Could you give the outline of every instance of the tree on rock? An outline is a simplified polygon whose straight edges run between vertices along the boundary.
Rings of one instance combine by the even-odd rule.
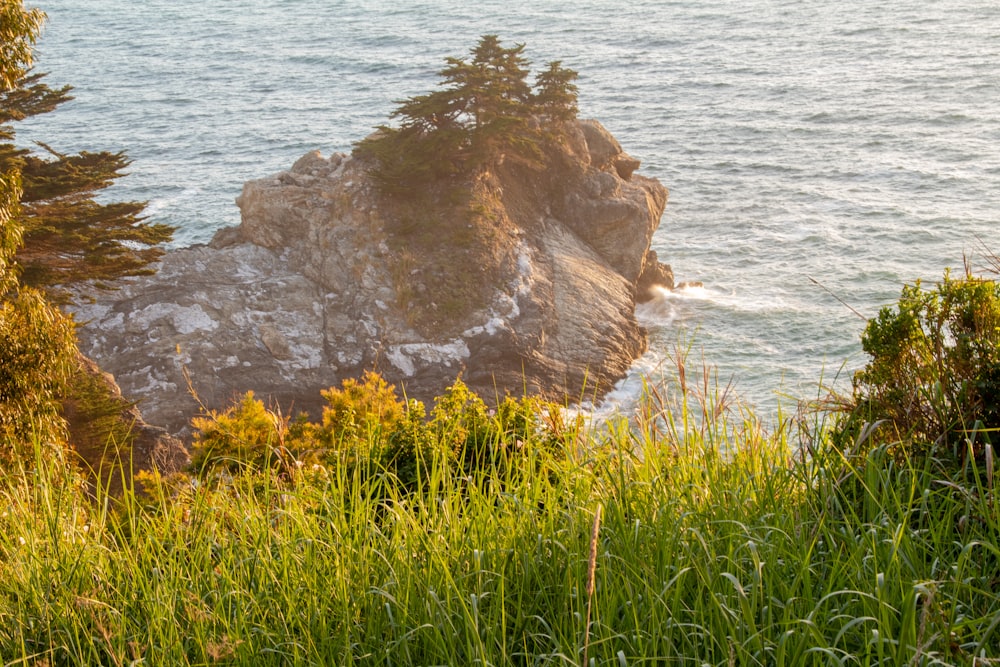
[[[578,88],[573,82],[578,78],[578,74],[573,70],[561,67],[561,61],[554,61],[549,63],[548,68],[537,75],[535,87],[537,91],[534,97],[534,104],[537,113],[552,121],[569,121],[575,119],[578,111],[577,104]]]
[[[527,80],[529,62],[523,57],[524,44],[520,44],[510,48],[503,48],[496,35],[485,35],[472,51],[472,61],[468,63],[461,59],[448,58],[449,67],[441,72],[447,84],[465,98],[464,113],[470,137],[469,146],[470,157],[474,164],[485,164],[495,162],[505,149],[517,146],[526,140],[525,145],[532,144],[528,125],[532,110],[531,101],[533,95]]]
[[[497,35],[484,35],[470,52],[471,60],[449,57],[440,73],[443,89],[401,101],[391,117],[401,119],[399,127],[381,126],[378,132],[356,145],[355,154],[375,159],[374,174],[381,185],[392,194],[422,188],[434,181],[474,175],[478,171],[495,165],[510,153],[531,164],[540,159],[542,141],[558,133],[553,128],[576,117],[576,73],[554,62],[536,80],[537,93],[528,82],[529,63],[523,54],[525,46],[503,47]]]

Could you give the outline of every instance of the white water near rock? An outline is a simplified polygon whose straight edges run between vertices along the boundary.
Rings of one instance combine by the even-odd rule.
[[[773,416],[780,394],[807,398],[821,379],[847,387],[849,373],[865,362],[857,339],[864,324],[838,298],[868,317],[895,300],[903,282],[938,280],[946,266],[960,268],[966,254],[978,267],[983,244],[1000,251],[1000,4],[987,0],[903,0],[893,3],[749,0],[739,3],[643,0],[613,4],[597,0],[481,3],[287,0],[149,0],[54,0],[40,3],[51,19],[39,47],[38,71],[50,72],[49,83],[74,85],[76,101],[19,127],[19,141],[43,140],[58,150],[125,150],[133,160],[131,175],[109,192],[111,198],[149,200],[151,218],[178,226],[177,244],[204,242],[219,228],[239,222],[234,200],[245,181],[283,170],[308,150],[344,151],[387,118],[398,99],[432,89],[446,56],[463,55],[483,33],[498,33],[506,43],[524,42],[536,66],[556,58],[579,73],[581,115],[599,119],[643,165],[639,172],[660,179],[672,193],[654,248],[681,281],[702,281],[705,286],[665,295],[639,312],[651,335],[651,351],[612,400],[627,405],[641,386],[641,373],[667,372],[677,340],[693,340],[693,361],[705,358],[742,396]]]

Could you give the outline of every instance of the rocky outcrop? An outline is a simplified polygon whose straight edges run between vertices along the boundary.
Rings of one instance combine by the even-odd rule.
[[[656,299],[655,288],[664,288],[672,291],[676,287],[673,272],[671,267],[660,262],[655,251],[649,250],[646,255],[646,259],[644,269],[637,282],[636,293],[638,302],[645,302]]]
[[[62,401],[62,414],[66,421],[69,438],[78,457],[92,489],[98,484],[113,495],[118,495],[127,487],[133,487],[137,473],[156,471],[165,476],[181,471],[189,464],[189,456],[184,444],[161,428],[146,423],[136,405],[123,397],[120,388],[110,374],[102,371],[94,361],[78,354],[76,373],[73,378],[73,386]]]
[[[307,410],[318,417],[321,390],[374,368],[412,397],[426,399],[438,394],[458,376],[486,398],[530,391],[558,399],[598,395],[611,387],[645,349],[646,336],[633,315],[639,284],[669,273],[648,249],[668,196],[658,181],[637,175],[638,161],[624,153],[616,140],[596,121],[579,121],[543,176],[507,165],[485,179],[505,225],[488,305],[432,331],[415,323],[414,303],[446,313],[447,294],[435,294],[434,272],[419,266],[420,257],[401,260],[400,243],[362,162],[349,156],[308,153],[284,173],[246,183],[237,203],[243,215],[239,227],[221,230],[209,245],[168,251],[154,276],[126,280],[120,290],[76,309],[82,348],[116,377],[126,395],[139,401],[146,420],[180,433],[200,407],[220,408],[248,389],[275,402],[285,411]],[[467,280],[482,280],[471,269]]]

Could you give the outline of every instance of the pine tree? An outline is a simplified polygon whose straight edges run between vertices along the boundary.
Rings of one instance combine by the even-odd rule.
[[[578,111],[577,104],[577,87],[573,82],[578,78],[578,74],[573,70],[561,67],[561,61],[551,61],[546,70],[537,74],[535,87],[537,91],[533,99],[538,114],[550,120],[563,122],[575,119]]]
[[[5,168],[0,171],[0,466],[30,454],[30,446],[36,442],[45,447],[63,442],[64,424],[59,415],[58,395],[62,392],[75,365],[77,352],[72,321],[47,302],[40,291],[19,284],[13,257],[23,241],[23,229],[20,219],[21,182],[17,169]],[[31,49],[41,24],[41,14],[36,10],[26,11],[19,0],[0,0],[0,93],[10,91],[30,67],[32,55]]]
[[[391,117],[400,119],[399,127],[382,126],[377,133],[357,145],[356,154],[376,161],[375,177],[386,191],[396,194],[422,189],[429,183],[472,175],[477,171],[497,165],[510,153],[529,165],[540,166],[542,142],[561,131],[554,126],[576,117],[576,72],[563,68],[557,60],[536,78],[537,93],[528,82],[529,63],[523,54],[525,46],[503,47],[497,35],[484,35],[470,52],[471,59],[449,57],[440,73],[443,89],[401,101]]]
[[[540,157],[536,134],[531,126],[532,108],[531,103],[532,95],[531,88],[527,81],[529,63],[523,56],[524,44],[519,44],[510,48],[503,48],[496,35],[485,35],[472,51],[473,57],[471,67],[475,69],[483,83],[474,96],[471,111],[474,120],[472,142],[473,159],[480,165],[495,165],[509,151],[534,159]]]
[[[70,99],[70,87],[52,88],[42,81],[45,74],[32,74],[29,67],[15,64],[4,80],[7,84],[0,95],[0,172],[19,171],[23,190],[20,222],[23,227],[23,245],[15,257],[22,270],[21,280],[25,284],[45,289],[49,296],[59,301],[68,300],[67,286],[85,282],[106,289],[116,278],[152,273],[150,266],[163,254],[161,245],[172,238],[173,228],[164,224],[146,222],[143,216],[145,202],[98,203],[95,196],[123,175],[130,162],[122,152],[85,152],[65,155],[44,144],[39,144],[43,154],[17,147],[12,123],[54,110],[60,104]],[[35,32],[40,24],[36,13],[24,11],[20,0],[4,0],[0,16],[11,19],[9,30],[33,24]],[[17,48],[8,47],[5,35],[3,55],[24,53],[23,46],[32,44],[34,40],[13,40]],[[19,19],[18,8],[24,13]]]
[[[65,286],[86,282],[105,289],[116,278],[153,273],[150,265],[163,254],[162,244],[172,239],[173,227],[145,222],[142,216],[145,202],[98,203],[94,197],[121,175],[130,162],[122,152],[86,152],[70,155],[58,153],[46,145],[41,145],[51,157],[47,158],[12,150],[9,144],[0,147],[0,167],[20,168],[24,185],[22,222],[25,228],[24,245],[16,257],[23,270],[22,282],[44,289],[57,300],[65,300]]]

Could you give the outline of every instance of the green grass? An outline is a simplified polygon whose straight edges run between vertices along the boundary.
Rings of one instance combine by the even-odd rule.
[[[930,458],[918,467],[897,463],[877,444],[859,461],[825,444],[826,417],[765,431],[750,412],[721,405],[725,396],[653,387],[634,420],[580,428],[565,434],[568,456],[555,456],[533,442],[506,443],[505,454],[525,465],[497,461],[470,475],[431,457],[411,491],[374,463],[351,468],[300,468],[289,477],[267,472],[241,474],[224,484],[185,482],[176,498],[154,502],[135,497],[89,499],[58,464],[39,460],[3,475],[0,498],[0,664],[51,665],[580,665],[586,650],[594,665],[1000,665],[1000,506],[984,475],[972,469],[961,479],[943,478]],[[593,523],[601,507],[589,628],[586,591]]]

